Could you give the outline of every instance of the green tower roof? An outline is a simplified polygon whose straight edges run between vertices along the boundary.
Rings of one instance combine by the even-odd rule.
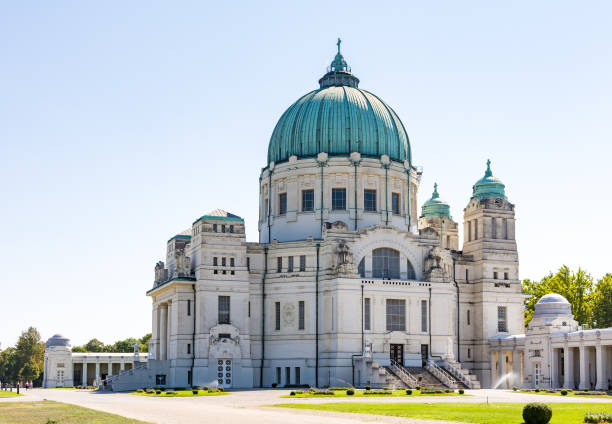
[[[300,98],[284,112],[276,125],[271,137],[268,150],[268,162],[282,162],[294,155],[300,158],[314,157],[323,151],[331,156],[347,156],[356,151],[367,157],[379,157],[385,154],[395,161],[411,160],[411,151],[408,137],[402,122],[393,109],[376,96],[368,91],[358,88],[359,79],[353,75],[340,50],[340,40],[338,40],[338,51],[327,72],[319,81],[320,88],[310,92]]]
[[[487,168],[484,177],[476,182],[473,187],[473,194],[472,198],[484,199],[487,198],[506,198],[505,193],[505,185],[501,181],[501,180],[493,176],[490,166],[491,161],[487,159]]]
[[[423,204],[421,217],[444,217],[451,218],[450,213],[450,207],[448,203],[439,198],[439,195],[437,189],[437,183],[435,183],[433,192],[432,197]]]

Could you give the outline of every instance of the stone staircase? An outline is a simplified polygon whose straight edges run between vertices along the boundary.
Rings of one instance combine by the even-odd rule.
[[[461,366],[461,364],[455,361],[446,359],[447,360],[439,364],[439,366],[449,373],[457,382],[459,387],[471,389],[480,389],[481,387],[476,375],[471,374],[469,370]]]
[[[434,375],[424,368],[416,367],[406,367],[409,373],[415,377],[418,381],[421,388],[426,389],[446,389],[447,387],[438,379]]]

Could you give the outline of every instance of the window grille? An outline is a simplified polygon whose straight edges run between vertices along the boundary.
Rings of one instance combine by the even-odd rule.
[[[305,328],[305,302],[303,301],[299,301],[299,330],[304,330]]]
[[[287,211],[287,195],[286,193],[282,193],[280,194],[279,195],[279,215],[285,215]]]
[[[427,300],[421,300],[421,332],[427,332],[428,326],[428,307]]]
[[[293,266],[294,258],[293,256],[289,256],[288,259],[288,267],[287,272],[293,272]]]
[[[387,331],[405,331],[405,300],[401,299],[386,299],[386,327]]]
[[[498,309],[498,332],[507,332],[507,308],[503,306],[499,306]]]
[[[282,257],[277,257],[277,272],[280,273],[282,272]]]
[[[333,188],[332,191],[332,210],[346,210],[346,188]]]
[[[364,192],[364,209],[365,211],[376,212],[377,208],[376,201],[376,190],[369,189],[365,189]]]
[[[218,296],[218,320],[219,324],[230,324],[230,296]]]
[[[400,195],[397,193],[392,193],[392,213],[395,215],[399,215],[401,214],[400,205]]]
[[[388,248],[379,248],[372,251],[373,265],[373,278],[396,279],[400,279],[399,252],[396,250]]]
[[[281,313],[280,306],[280,302],[275,302],[275,330],[280,330]]]
[[[370,324],[371,316],[371,299],[369,298],[364,298],[364,330],[371,330],[371,322]]]
[[[303,190],[302,193],[302,211],[305,212],[314,211],[314,190]]]
[[[306,257],[305,255],[301,255],[300,258],[300,271],[303,272],[306,270]]]

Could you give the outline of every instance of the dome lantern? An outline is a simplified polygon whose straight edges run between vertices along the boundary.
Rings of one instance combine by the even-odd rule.
[[[450,205],[440,198],[437,189],[438,186],[436,182],[434,185],[434,190],[432,194],[432,197],[423,204],[421,217],[442,217],[451,218],[450,213]]]
[[[477,181],[474,185],[472,198],[484,199],[487,198],[506,198],[505,193],[505,186],[500,179],[493,176],[490,166],[491,163],[490,158],[487,162],[487,168],[484,177]]]
[[[320,88],[324,88],[332,86],[348,86],[357,88],[360,80],[352,74],[349,66],[340,51],[341,39],[338,37],[337,46],[338,50],[336,55],[325,75],[319,80]]]

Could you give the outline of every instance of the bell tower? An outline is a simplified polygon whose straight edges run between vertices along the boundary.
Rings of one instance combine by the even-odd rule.
[[[438,191],[438,186],[435,182],[432,197],[423,204],[421,215],[418,222],[420,229],[431,227],[438,233],[440,243],[440,247],[452,250],[458,250],[458,225],[453,219],[450,214],[450,208],[449,204],[440,198]]]

